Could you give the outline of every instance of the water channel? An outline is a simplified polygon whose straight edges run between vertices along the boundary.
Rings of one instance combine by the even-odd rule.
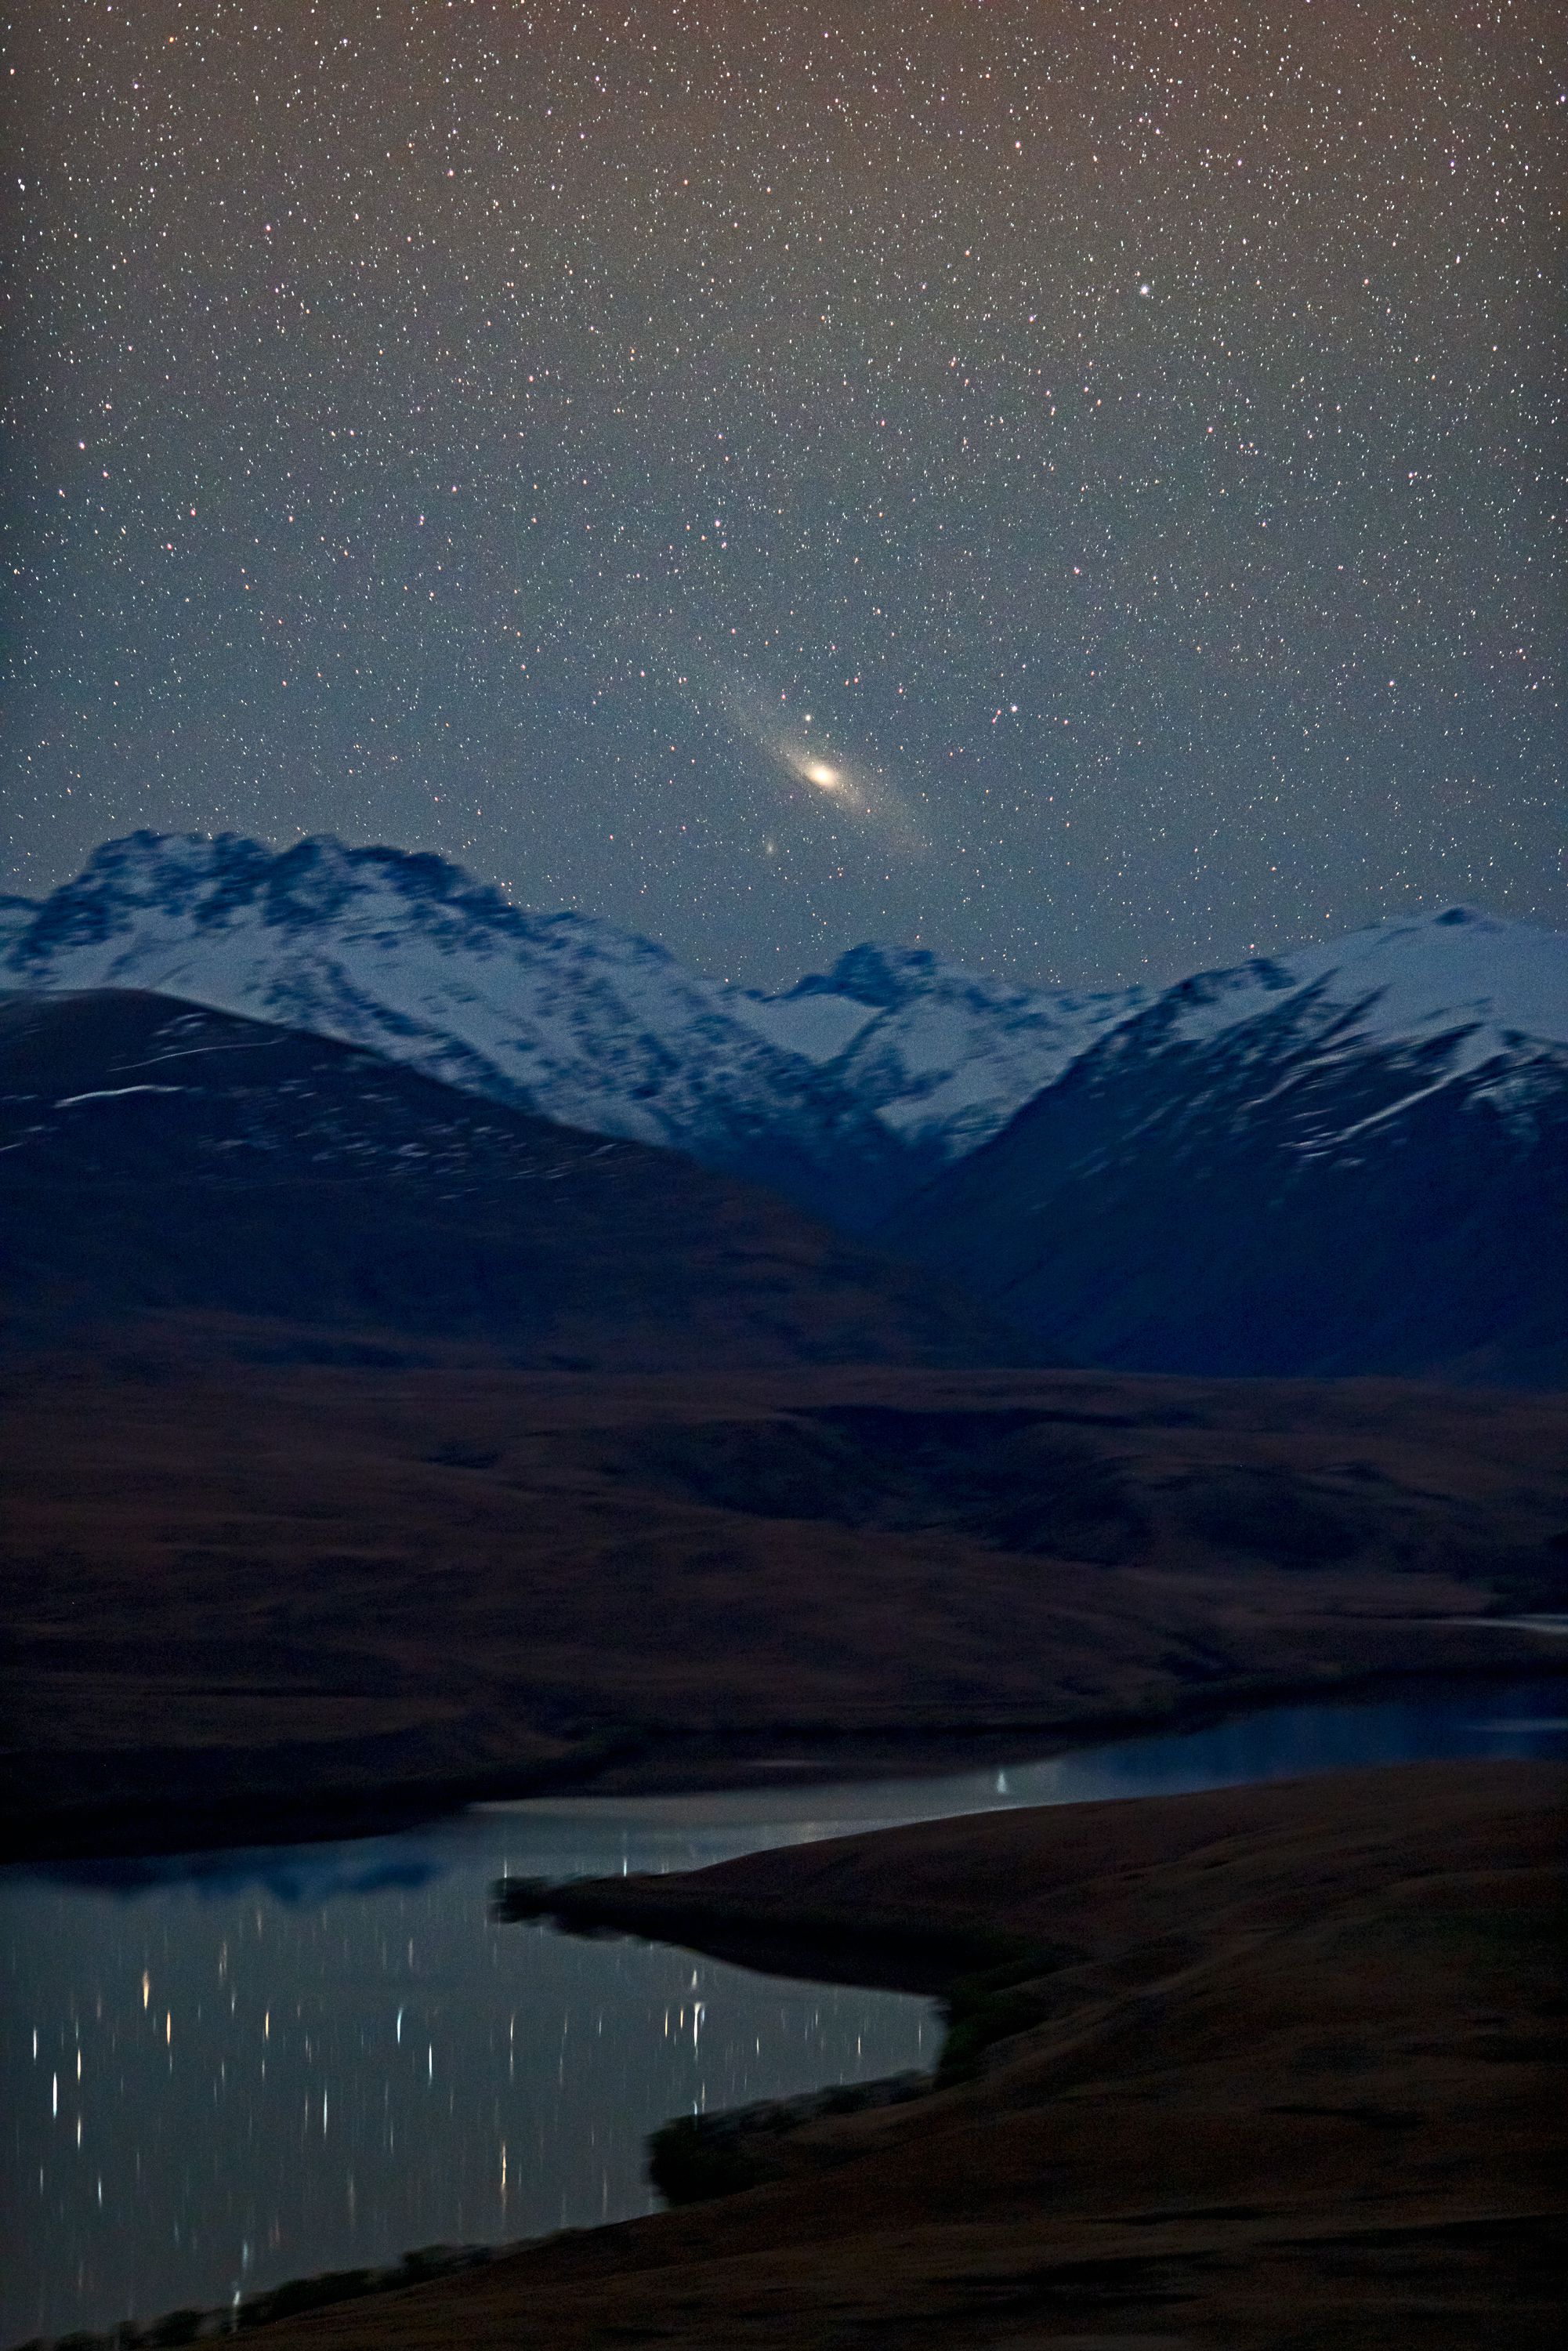
[[[940,1778],[637,1800],[556,1800],[484,1807],[414,1831],[344,1843],[0,1869],[0,2345],[231,2298],[322,2269],[383,2263],[428,2242],[502,2241],[651,2210],[643,2169],[645,2137],[664,2118],[931,2064],[942,2036],[935,2007],[920,1999],[765,1977],[657,1944],[583,1940],[490,1919],[489,1887],[504,1871],[553,1877],[689,1868],[741,1853],[885,1824],[1010,1806],[1159,1793],[1400,1759],[1568,1754],[1568,1682],[1545,1677],[1424,1687],[1395,1699],[1277,1707],[1188,1732],[1124,1740],[1048,1760]]]

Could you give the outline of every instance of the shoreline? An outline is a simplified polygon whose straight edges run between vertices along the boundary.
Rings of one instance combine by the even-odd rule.
[[[357,1841],[434,1824],[480,1805],[527,1802],[545,1797],[614,1800],[808,1787],[848,1780],[900,1782],[945,1776],[957,1771],[1022,1765],[1127,1739],[1181,1734],[1289,1704],[1365,1704],[1457,1683],[1482,1685],[1527,1677],[1568,1678],[1568,1651],[1559,1634],[1538,1632],[1524,1636],[1544,1646],[1534,1653],[1481,1664],[1259,1677],[1190,1695],[1173,1690],[1164,1703],[1032,1721],[867,1729],[809,1724],[795,1734],[802,1752],[786,1755],[791,1735],[773,1729],[750,1739],[661,1735],[645,1729],[605,1734],[573,1754],[539,1763],[372,1788],[248,1793],[171,1803],[96,1804],[0,1822],[0,1866],[130,1859]],[[1515,1630],[1506,1620],[1479,1615],[1469,1623]]]
[[[762,2309],[791,2312],[779,2343],[815,2342],[817,2321],[852,2306],[915,2342],[1001,2343],[974,2248],[1052,2322],[1106,2314],[1141,2336],[1175,2293],[1207,2340],[1255,2340],[1259,2310],[1312,2305],[1329,2340],[1351,2306],[1464,2318],[1479,2283],[1522,2346],[1553,2338],[1536,2275],[1559,2199],[1544,2189],[1561,2129],[1544,2043],[1555,2041],[1562,1765],[1505,1761],[1362,1767],[1185,1795],[1097,1800],[862,1833],[828,1846],[785,1847],[664,1878],[582,1880],[568,1906],[591,1930],[613,1926],[706,1949],[740,1924],[776,1970],[831,1928],[896,1989],[913,1932],[943,1967],[950,2031],[930,2082],[866,2085],[872,2096],[813,2094],[664,2127],[664,2212],[494,2246],[430,2248],[382,2269],[320,2273],[259,2292],[237,2308],[183,2312],[71,2340],[82,2351],[146,2350],[264,2327],[300,2345],[429,2351],[455,2340],[575,2347],[682,2323],[693,2346],[727,2346]]]

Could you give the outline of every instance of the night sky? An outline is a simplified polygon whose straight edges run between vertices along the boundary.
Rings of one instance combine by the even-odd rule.
[[[708,971],[780,985],[862,936],[917,941],[1022,980],[1103,983],[1175,973],[1453,897],[1563,924],[1562,620],[1552,577],[1560,349],[1551,185],[1568,119],[1557,7],[1270,0],[1166,8],[1020,0],[517,5],[507,0],[29,0],[8,68],[5,861],[11,886],[37,893],[68,876],[99,838],[141,825],[376,840],[448,852],[532,905],[578,904],[655,935]]]

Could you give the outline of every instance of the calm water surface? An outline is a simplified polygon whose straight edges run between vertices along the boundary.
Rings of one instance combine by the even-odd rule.
[[[864,1827],[1014,1805],[1169,1792],[1357,1763],[1441,1757],[1568,1753],[1568,1684],[1547,1678],[1435,1688],[1396,1702],[1282,1707],[1186,1734],[1128,1740],[1048,1761],[938,1779],[663,1799],[539,1802],[483,1808],[429,1828],[351,1843],[225,1852],[154,1861],[0,1870],[1,2344],[225,2299],[323,2268],[379,2263],[429,2241],[506,2240],[646,2211],[644,2139],[667,2116],[931,2064],[941,2039],[934,2007],[923,2000],[766,1978],[660,1945],[574,1940],[537,1926],[496,1926],[487,1915],[490,1882],[506,1871],[552,1876],[679,1868]]]

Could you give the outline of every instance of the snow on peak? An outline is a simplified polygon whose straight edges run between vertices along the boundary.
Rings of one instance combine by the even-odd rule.
[[[809,976],[797,983],[790,995],[838,994],[877,1011],[897,1008],[916,994],[927,992],[960,967],[943,964],[930,950],[903,947],[880,942],[863,942],[841,954],[827,975]]]
[[[1337,1033],[1373,1044],[1408,1043],[1450,1036],[1455,1040],[1452,1072],[1473,1068],[1527,1045],[1568,1045],[1568,935],[1491,916],[1457,904],[1435,913],[1394,918],[1344,936],[1182,983],[1174,1033],[1192,1041],[1218,1037],[1286,995],[1312,993],[1335,1014]]]
[[[654,965],[674,965],[664,947],[570,911],[546,916],[523,912],[498,891],[436,853],[405,852],[384,846],[350,848],[332,835],[309,836],[279,852],[241,835],[164,835],[141,831],[99,846],[80,875],[34,910],[30,953],[42,967],[63,943],[78,945],[123,933],[142,935],[162,918],[174,926],[192,925],[204,935],[236,931],[255,923],[287,933],[390,920],[407,924],[431,936],[474,945],[483,934],[543,943],[591,935],[606,953]]]
[[[1019,987],[920,950],[868,942],[848,950],[825,975],[810,976],[781,995],[746,997],[737,1008],[762,1036],[813,1060],[904,1142],[941,1162],[955,1159],[984,1143],[1098,1037],[1148,1000],[1140,988],[1088,996]]]

